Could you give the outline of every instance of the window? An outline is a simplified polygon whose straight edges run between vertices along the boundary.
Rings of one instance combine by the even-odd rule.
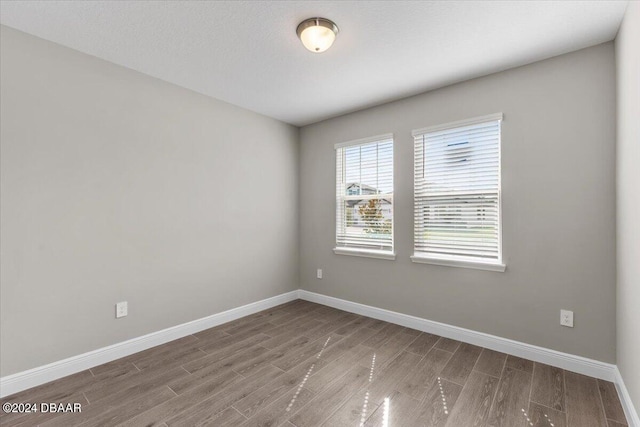
[[[418,262],[467,267],[504,272],[501,247],[500,162],[500,144],[502,113],[414,131],[414,254],[411,260]]]
[[[338,254],[365,256],[387,259],[395,259],[393,244],[393,135],[389,134],[336,145],[336,247],[333,251]]]

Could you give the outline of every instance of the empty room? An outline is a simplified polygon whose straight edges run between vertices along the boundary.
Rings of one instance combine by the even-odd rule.
[[[640,0],[462,1],[56,1],[0,0],[0,426],[52,426],[517,427],[640,427]]]

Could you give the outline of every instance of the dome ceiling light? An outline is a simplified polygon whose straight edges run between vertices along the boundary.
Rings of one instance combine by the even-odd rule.
[[[328,19],[316,17],[318,18],[310,18],[303,21],[298,25],[296,32],[305,47],[310,51],[316,53],[320,53],[325,51],[331,47],[339,31],[337,25]]]

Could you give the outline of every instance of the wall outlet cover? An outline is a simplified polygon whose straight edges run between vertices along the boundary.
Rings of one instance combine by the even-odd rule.
[[[565,310],[561,310],[560,323],[562,326],[573,327],[574,325],[574,315],[573,311]]]
[[[119,318],[124,317],[128,315],[128,304],[125,300],[124,302],[120,302],[116,304],[116,318]]]

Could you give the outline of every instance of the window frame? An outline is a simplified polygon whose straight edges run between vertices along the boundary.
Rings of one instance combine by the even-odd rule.
[[[395,139],[393,133],[387,133],[363,138],[340,143],[334,144],[335,162],[336,190],[335,197],[336,204],[334,211],[336,220],[335,227],[335,245],[332,251],[338,255],[344,255],[389,260],[395,260],[396,256],[395,249],[395,165]],[[338,195],[338,172],[337,168],[338,164],[338,155],[339,149],[343,149],[348,147],[357,146],[382,142],[390,139],[392,143],[392,152],[391,161],[393,186],[391,195],[387,194],[361,195]],[[338,246],[338,230],[339,224],[337,220],[339,206],[338,203],[348,200],[365,200],[382,198],[381,196],[391,200],[391,251],[362,248],[355,248],[342,246]],[[346,173],[342,170],[342,177]]]
[[[413,221],[414,219],[413,253],[411,257],[412,262],[416,263],[431,264],[443,266],[469,268],[489,271],[502,272],[506,271],[506,265],[504,261],[503,246],[502,186],[502,123],[504,119],[503,112],[466,119],[432,126],[413,130],[412,135],[414,139],[414,204]],[[440,131],[450,130],[483,123],[493,122],[497,121],[499,126],[498,139],[498,177],[497,206],[498,220],[497,230],[498,260],[492,260],[454,255],[449,256],[432,254],[427,255],[416,250],[416,213],[415,209],[416,197],[416,172],[415,162],[417,161],[416,154],[416,137]]]

